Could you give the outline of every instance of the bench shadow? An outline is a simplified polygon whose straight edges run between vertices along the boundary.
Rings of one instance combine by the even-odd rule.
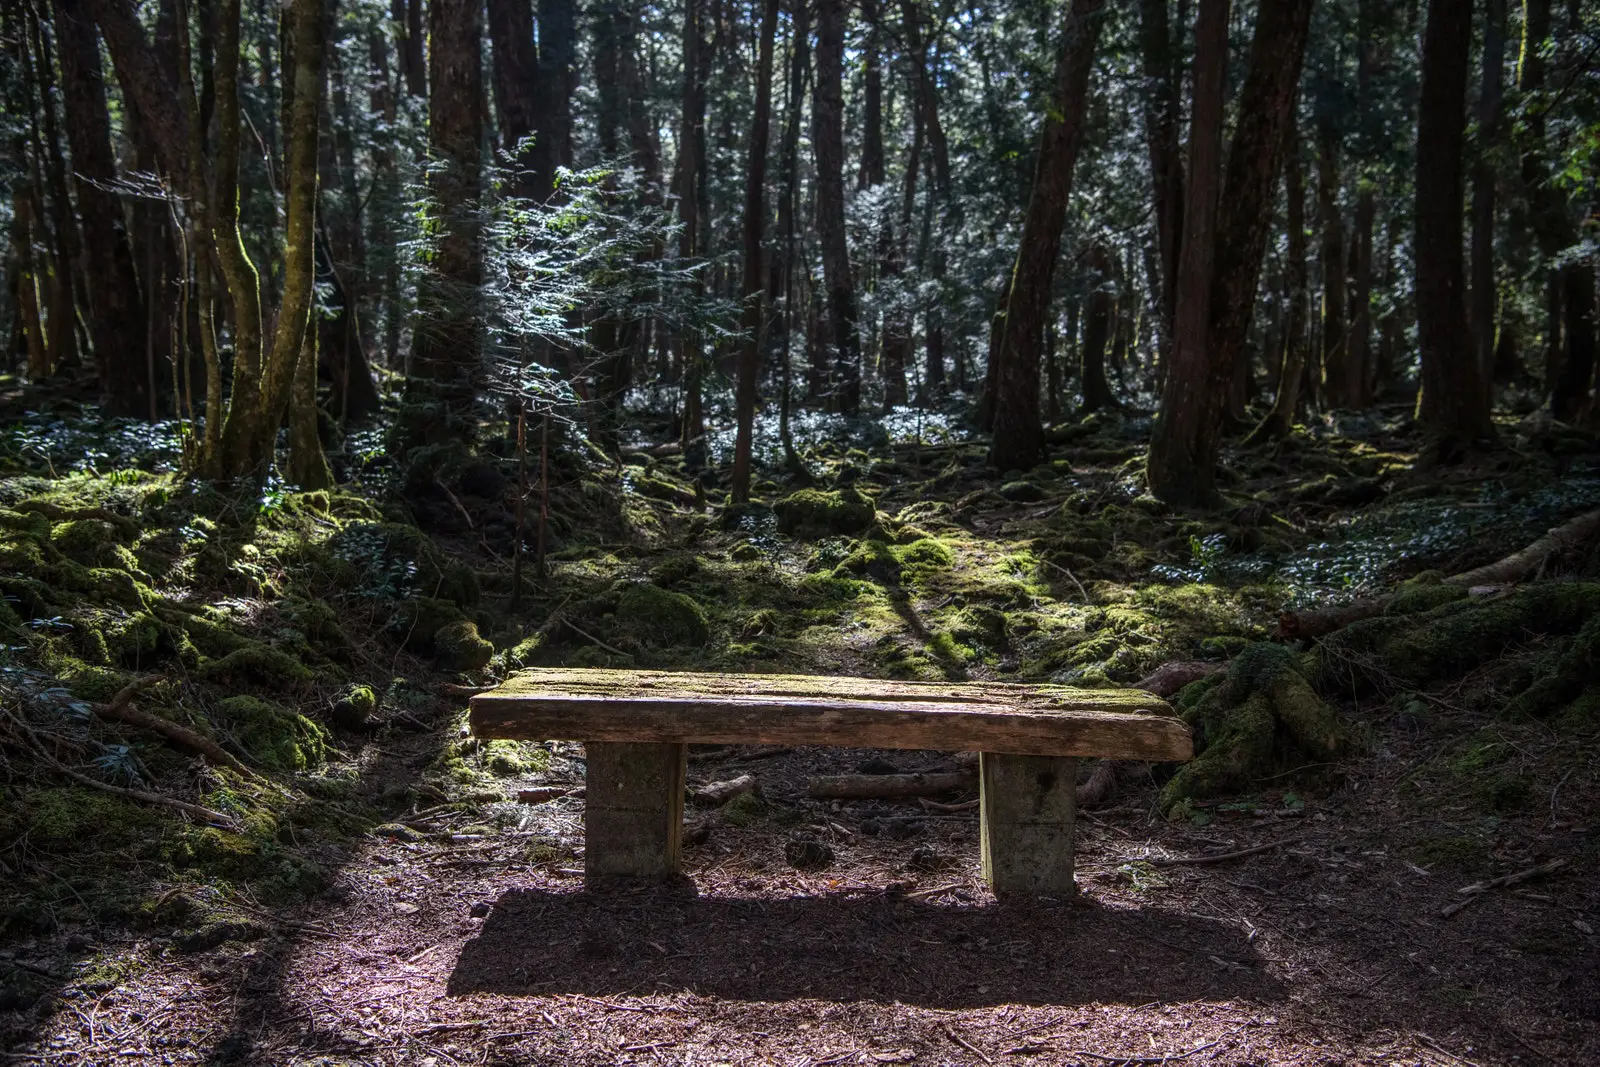
[[[1050,1004],[1282,998],[1284,990],[1240,931],[1214,920],[1151,909],[1112,909],[1093,903],[939,905],[892,893],[775,899],[695,896],[692,887],[586,889],[579,891],[514,890],[497,900],[478,935],[464,946],[448,983],[449,995],[647,995],[682,992],[733,1000],[766,1001],[805,998],[839,1001],[897,1002],[949,1009],[1012,1003]]]

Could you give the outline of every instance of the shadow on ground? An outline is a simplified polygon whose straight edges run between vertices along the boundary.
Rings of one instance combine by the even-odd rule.
[[[793,998],[906,1003],[949,1010],[1012,1003],[1049,1004],[1282,998],[1283,988],[1260,969],[1264,961],[1238,931],[1219,922],[1152,909],[1120,910],[1087,903],[946,906],[895,895],[803,897],[784,899],[698,897],[690,887],[562,892],[518,889],[499,898],[477,937],[466,943],[448,983],[450,995],[641,995],[681,991],[733,1000],[775,1001]]]

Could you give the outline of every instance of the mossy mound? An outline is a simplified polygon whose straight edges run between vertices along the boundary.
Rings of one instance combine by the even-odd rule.
[[[269,700],[247,695],[227,697],[217,703],[216,712],[218,719],[226,724],[254,763],[272,770],[299,771],[320,763],[325,759],[327,735],[323,728],[304,716]]]
[[[1176,699],[1182,718],[1194,728],[1197,757],[1181,767],[1161,792],[1162,809],[1169,811],[1185,800],[1245,792],[1262,779],[1335,760],[1351,748],[1350,733],[1335,711],[1314,691],[1299,657],[1284,646],[1256,642],[1248,646],[1232,663],[1226,674],[1190,684]]]
[[[808,538],[861,533],[874,523],[875,511],[873,502],[851,485],[832,491],[802,489],[778,502],[774,507],[780,531],[793,537]]]
[[[1417,614],[1387,615],[1354,623],[1322,640],[1318,652],[1328,677],[1360,677],[1379,689],[1400,687],[1419,688],[1460,677],[1534,635],[1574,635],[1600,612],[1600,582],[1543,582],[1521,587],[1503,596],[1451,601]]]
[[[709,624],[702,606],[690,596],[645,583],[629,585],[620,597],[612,619],[613,628],[623,637],[646,648],[703,647],[710,638]]]
[[[890,585],[899,584],[901,562],[897,553],[888,545],[876,539],[865,539],[855,543],[850,553],[834,570],[835,577],[866,577],[881,584]]]
[[[1506,713],[1512,717],[1546,718],[1562,711],[1569,725],[1580,726],[1594,720],[1596,709],[1600,707],[1600,614],[1595,614],[1570,638],[1556,641],[1535,663],[1530,684],[1506,706]]]
[[[434,654],[442,666],[454,671],[469,671],[482,669],[488,664],[494,653],[493,644],[480,636],[476,623],[468,620],[460,620],[441,627],[433,636]]]

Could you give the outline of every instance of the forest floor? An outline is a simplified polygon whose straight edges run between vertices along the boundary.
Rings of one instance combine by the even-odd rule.
[[[1562,1064],[1600,1061],[1600,724],[1587,635],[1600,628],[1600,550],[1590,543],[1546,562],[1533,582],[1508,590],[1446,590],[1436,579],[1501,557],[1600,502],[1600,440],[1533,420],[1504,424],[1506,451],[1440,472],[1417,470],[1417,443],[1397,418],[1320,422],[1283,447],[1230,455],[1226,513],[1174,515],[1139,492],[1144,422],[1114,416],[1058,431],[1051,465],[997,479],[957,434],[932,446],[836,427],[801,438],[817,492],[774,480],[757,487],[770,508],[717,509],[715,480],[692,480],[675,450],[632,441],[620,468],[571,460],[554,481],[550,576],[512,605],[504,474],[482,467],[445,470],[400,506],[380,447],[345,449],[340,493],[232,495],[177,484],[170,439],[60,411],[14,417],[0,489],[0,585],[10,606],[0,721],[0,1050],[6,1062],[286,1064]],[[660,888],[583,889],[582,746],[478,741],[463,732],[466,695],[524,664],[598,665],[1130,684],[1173,660],[1225,669],[1174,699],[1220,753],[1247,749],[1253,720],[1228,705],[1284,609],[1317,610],[1367,593],[1396,596],[1384,616],[1298,647],[1291,665],[1341,738],[1321,760],[1277,702],[1265,721],[1272,752],[1204,775],[1133,766],[1079,815],[1076,901],[997,903],[978,879],[977,812],[918,802],[813,801],[804,783],[813,774],[954,769],[950,753],[705,749],[691,755],[692,782],[754,774],[760,793],[692,812],[684,882]],[[126,685],[152,674],[136,703],[243,760],[240,772],[199,759],[182,734],[163,737],[111,716]],[[213,808],[226,827],[84,785],[68,772]],[[828,845],[831,863],[796,871],[784,847],[798,836]],[[1465,887],[1531,870],[1527,880],[1463,895]]]

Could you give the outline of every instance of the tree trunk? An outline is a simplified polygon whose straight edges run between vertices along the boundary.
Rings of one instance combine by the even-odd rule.
[[[994,429],[989,461],[998,470],[1029,469],[1043,459],[1044,441],[1039,415],[1040,345],[1049,303],[1052,279],[1059,251],[1076,160],[1085,133],[1089,82],[1103,17],[1104,0],[1073,0],[1067,15],[1054,78],[1054,98],[1044,120],[1038,160],[1000,330],[1000,343],[991,347],[999,362],[994,405]]]
[[[1494,436],[1486,390],[1482,386],[1468,331],[1463,253],[1463,161],[1466,95],[1472,28],[1471,0],[1430,0],[1423,39],[1418,126],[1415,217],[1415,260],[1419,344],[1422,368],[1418,418],[1432,435],[1455,447]]]
[[[1472,171],[1470,325],[1481,382],[1493,392],[1497,294],[1494,257],[1494,235],[1496,210],[1495,169],[1490,158],[1498,142],[1499,118],[1502,98],[1505,44],[1506,0],[1487,0],[1484,27],[1481,81],[1477,110],[1478,136]]]
[[[1206,445],[1221,429],[1210,425],[1215,399],[1207,395],[1209,365],[1215,355],[1209,351],[1213,262],[1217,233],[1217,212],[1223,165],[1223,130],[1228,54],[1229,0],[1201,0],[1195,28],[1195,50],[1184,221],[1175,303],[1173,351],[1165,375],[1162,406],[1149,451],[1148,474],[1151,491],[1172,503],[1209,504],[1214,496],[1214,474]]]
[[[1149,472],[1151,491],[1171,504],[1210,505],[1215,500],[1215,472],[1228,395],[1249,329],[1271,214],[1271,200],[1291,121],[1310,20],[1311,0],[1286,0],[1259,8],[1246,78],[1240,94],[1236,127],[1219,204],[1195,188],[1207,184],[1216,190],[1216,163],[1207,156],[1221,151],[1204,140],[1220,137],[1222,88],[1210,79],[1219,78],[1226,60],[1226,3],[1220,30],[1210,23],[1210,0],[1202,0],[1200,16],[1209,29],[1196,60],[1196,85],[1207,89],[1196,95],[1195,130],[1204,133],[1204,139],[1192,136],[1190,194],[1185,212],[1184,263],[1207,256],[1192,246],[1193,241],[1217,242],[1212,268],[1194,280],[1192,295],[1189,268],[1180,271],[1178,328],[1173,363],[1164,382],[1162,406],[1150,449]],[[1188,302],[1204,295],[1206,314],[1188,308]]]
[[[546,197],[553,191],[557,168],[573,165],[572,102],[575,90],[576,13],[574,0],[541,0],[538,13],[539,46],[538,61],[540,104],[534,115],[533,187],[539,196]]]
[[[509,155],[513,169],[510,191],[519,196],[545,196],[550,189],[536,186],[534,142],[523,143],[533,132],[539,92],[538,78],[539,68],[534,39],[534,18],[531,0],[487,0],[488,29],[492,45],[493,91],[502,151]]]
[[[97,32],[84,0],[57,0],[55,8],[67,136],[71,153],[84,246],[89,323],[96,365],[111,412],[149,418],[151,407],[145,361],[142,357],[147,327],[145,301],[141,295],[132,250],[117,197],[111,190],[118,178]]]
[[[1169,30],[1167,0],[1140,0],[1140,43],[1144,83],[1143,104],[1145,129],[1152,177],[1152,189],[1160,264],[1158,308],[1159,364],[1165,364],[1170,356],[1181,240],[1184,187],[1183,161],[1179,148],[1178,68]]]
[[[937,89],[929,65],[927,41],[923,33],[921,9],[916,0],[901,0],[902,22],[914,83],[915,107],[920,129],[926,142],[931,191],[938,195],[927,200],[930,252],[927,258],[927,274],[936,294],[923,308],[926,361],[925,386],[929,395],[936,397],[944,392],[945,382],[943,285],[948,257],[943,235],[948,232],[948,214],[958,208],[950,196],[950,167],[948,141],[940,121]]]
[[[753,425],[756,402],[764,313],[761,297],[763,224],[765,219],[765,183],[772,91],[773,56],[780,0],[765,0],[758,49],[755,110],[751,129],[746,178],[743,230],[743,260],[744,336],[738,358],[736,394],[736,439],[731,491],[735,503],[749,501],[753,442]]]
[[[469,438],[469,416],[482,375],[479,351],[481,312],[481,246],[479,141],[483,98],[479,4],[471,0],[429,0],[429,142],[433,165],[428,177],[429,213],[437,235],[429,270],[418,283],[418,321],[405,400],[408,410],[400,428],[405,443],[417,445]]]
[[[1288,311],[1282,349],[1282,359],[1273,405],[1247,443],[1285,438],[1292,431],[1299,404],[1300,388],[1305,366],[1306,329],[1308,292],[1307,245],[1305,234],[1304,205],[1304,184],[1298,135],[1291,114],[1285,149],[1284,176],[1287,222]]]
[[[429,62],[424,56],[424,0],[405,0],[405,33],[401,43],[404,75],[408,95],[420,100],[426,99],[429,74]]]
[[[703,201],[702,188],[706,180],[705,137],[706,86],[711,59],[710,48],[704,40],[702,0],[686,0],[683,36],[683,87],[677,168],[680,222],[679,255],[685,262],[704,253],[700,212]],[[700,334],[690,329],[682,338],[680,359],[683,369],[683,411],[682,442],[686,452],[698,447],[705,434],[702,390],[706,355]],[[703,291],[703,275],[697,277],[694,288],[697,295]]]
[[[842,79],[846,11],[843,0],[817,0],[817,35],[815,80],[813,96],[813,141],[816,170],[817,227],[820,242],[833,358],[833,409],[850,416],[860,412],[861,392],[857,302],[847,243],[843,182],[844,157]]]
[[[1106,351],[1111,335],[1116,302],[1113,294],[1114,270],[1109,249],[1097,242],[1090,250],[1088,264],[1095,273],[1087,303],[1087,312],[1081,351],[1081,386],[1083,401],[1081,411],[1086,414],[1115,407],[1117,403],[1106,376]]]
[[[1354,408],[1359,406],[1359,377],[1352,366],[1347,334],[1347,265],[1343,217],[1339,203],[1339,135],[1331,115],[1323,114],[1318,123],[1317,186],[1323,295],[1320,336],[1320,359],[1323,375],[1323,396],[1329,407]]]

